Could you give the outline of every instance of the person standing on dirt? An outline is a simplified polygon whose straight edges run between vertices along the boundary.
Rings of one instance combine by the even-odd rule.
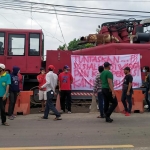
[[[104,67],[103,66],[99,66],[98,69],[99,72],[96,77],[94,84],[93,92],[94,96],[96,93],[98,97],[98,102],[99,106],[100,116],[96,117],[99,118],[104,118],[104,110],[103,106],[104,108],[103,104],[104,106],[104,101],[102,93],[102,87],[100,78],[100,74],[104,71]]]
[[[124,112],[122,112],[126,115],[124,116],[130,116],[132,108],[132,96],[133,92],[132,85],[133,78],[131,74],[130,73],[130,69],[129,67],[125,67],[124,70],[125,75],[122,88],[122,98],[121,98],[124,108]],[[129,107],[127,107],[127,105],[126,100],[127,100]]]
[[[49,71],[46,75],[46,83],[39,88],[41,89],[46,88],[47,94],[47,98],[46,107],[44,113],[44,117],[43,115],[42,119],[48,119],[48,115],[50,110],[52,110],[54,113],[56,117],[54,120],[62,120],[61,117],[60,113],[57,110],[53,104],[53,99],[55,94],[56,96],[55,91],[58,81],[58,77],[57,74],[56,74],[53,72],[55,68],[53,65],[49,65],[49,68],[48,66]]]
[[[113,111],[114,111],[118,104],[115,94],[115,93],[113,85],[113,74],[109,71],[110,69],[111,64],[109,62],[105,62],[104,65],[104,70],[102,73],[101,72],[100,79],[102,83],[102,93],[104,97],[104,112],[106,116],[106,122],[112,123],[111,122],[114,120],[110,118],[111,115]],[[112,103],[112,104],[109,108],[110,103]]]
[[[16,66],[14,66],[13,69],[13,71],[10,76],[11,76],[11,83],[9,92],[10,92],[9,98],[9,102],[8,115],[10,120],[13,120],[15,118],[17,117],[12,113],[14,113],[15,103],[16,105],[17,98],[20,92],[19,85],[19,79],[18,74],[20,70],[20,68]]]
[[[47,99],[47,95],[46,88],[42,88],[44,89],[39,89],[39,99],[41,102],[42,107],[40,111],[38,112],[44,112],[45,108],[44,110],[44,105]],[[46,82],[46,75],[45,70],[46,69],[42,68],[40,70],[41,73],[37,76],[37,79],[39,83],[39,87],[43,86]]]
[[[59,79],[59,90],[61,94],[60,103],[61,101],[61,108],[63,111],[64,113],[65,111],[65,102],[67,97],[67,108],[69,115],[71,112],[71,85],[73,82],[73,78],[70,72],[68,71],[70,70],[69,66],[65,65],[64,68],[64,70],[61,74],[60,72]]]
[[[7,98],[7,96],[9,92],[9,87],[11,83],[10,75],[5,72],[5,66],[4,64],[0,64],[0,105],[1,115],[2,125],[9,126],[8,122],[7,124],[6,121],[6,117],[4,105],[3,100],[4,102]]]
[[[143,72],[145,73],[145,80],[142,86],[142,88],[146,88],[145,95],[145,99],[147,103],[148,107],[148,111],[150,112],[150,71],[148,66],[146,66],[143,68]]]

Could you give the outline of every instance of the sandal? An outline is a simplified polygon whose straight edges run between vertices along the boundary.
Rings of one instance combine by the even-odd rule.
[[[39,113],[43,112],[45,111],[40,110]]]
[[[63,119],[60,117],[56,117],[54,120],[54,121],[61,120]]]
[[[7,126],[9,126],[9,124],[5,122],[6,123],[2,123],[2,125]]]
[[[99,116],[96,118],[104,118],[104,116]]]
[[[42,119],[47,119],[49,118],[45,118],[44,116],[42,117],[40,118]]]

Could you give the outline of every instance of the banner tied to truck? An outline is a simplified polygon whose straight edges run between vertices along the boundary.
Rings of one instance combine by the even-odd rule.
[[[72,90],[93,90],[94,81],[98,72],[98,67],[103,65],[105,63],[103,62],[108,62],[112,64],[111,69],[110,71],[113,73],[114,81],[114,86],[115,90],[117,90],[122,89],[122,85],[124,77],[124,71],[123,69],[128,66],[129,68],[130,66],[132,77],[133,75],[133,88],[138,88],[141,86],[142,82],[141,78],[140,59],[140,54],[131,54],[129,55],[72,55],[71,58],[71,63],[72,73],[74,80],[72,87]]]

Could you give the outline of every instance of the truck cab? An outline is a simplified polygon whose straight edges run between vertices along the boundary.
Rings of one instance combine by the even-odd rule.
[[[20,70],[22,74],[26,75],[31,74],[36,74],[39,72],[41,65],[43,54],[44,53],[43,46],[43,35],[42,30],[35,30],[15,29],[0,29],[0,62],[6,65],[6,68],[12,70],[13,65],[14,66],[16,66],[20,67],[21,70]]]

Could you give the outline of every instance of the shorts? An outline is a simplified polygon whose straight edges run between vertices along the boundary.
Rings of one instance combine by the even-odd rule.
[[[47,91],[45,91],[39,90],[39,100],[47,100]]]

